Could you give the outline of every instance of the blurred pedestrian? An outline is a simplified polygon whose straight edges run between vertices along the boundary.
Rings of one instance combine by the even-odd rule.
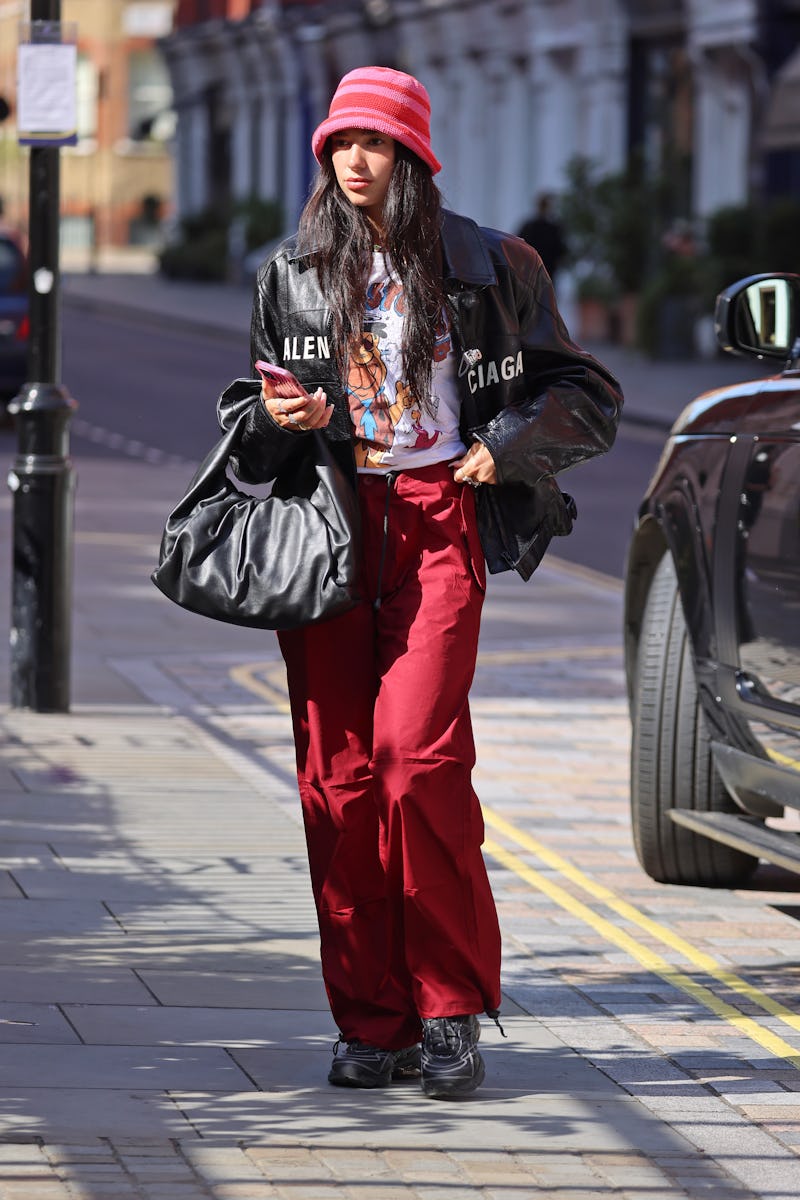
[[[541,193],[537,199],[535,213],[520,227],[519,236],[538,252],[549,275],[554,280],[560,265],[568,252],[568,247],[561,222],[553,214],[553,198],[547,193]]]
[[[622,405],[618,384],[606,369],[569,339],[539,259],[519,240],[442,209],[433,177],[440,168],[430,141],[428,93],[414,77],[385,67],[363,67],[344,76],[311,143],[321,169],[295,236],[276,250],[258,272],[252,322],[251,355],[289,367],[312,396],[278,400],[268,383],[255,383],[238,473],[249,480],[267,480],[293,456],[300,462],[312,430],[324,429],[332,450],[359,493],[364,601],[344,615],[278,635],[286,666],[312,882],[320,928],[323,977],[340,1036],[328,1078],[332,1084],[373,1089],[418,1074],[424,1094],[439,1099],[474,1091],[484,1077],[478,1014],[498,1017],[500,998],[500,930],[481,850],[484,821],[470,778],[475,754],[468,700],[476,659],[486,569],[532,574],[551,535],[571,528],[569,503],[552,479],[556,473],[610,447]],[[228,429],[241,409],[241,390],[233,387],[220,398],[220,421]]]

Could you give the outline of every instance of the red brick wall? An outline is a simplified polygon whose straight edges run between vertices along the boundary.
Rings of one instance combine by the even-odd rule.
[[[175,28],[181,28],[212,19],[226,18],[236,20],[242,19],[261,6],[261,0],[179,0],[175,20]],[[288,8],[297,5],[318,3],[320,0],[282,0],[283,6]]]
[[[175,21],[176,28],[186,27],[203,21],[222,18],[241,19],[260,6],[260,0],[179,0]]]

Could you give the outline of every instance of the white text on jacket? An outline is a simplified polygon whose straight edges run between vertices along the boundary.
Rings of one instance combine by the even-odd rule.
[[[516,356],[508,356],[499,361],[490,360],[486,365],[479,363],[467,372],[467,383],[471,393],[474,394],[478,390],[499,382],[500,378],[507,381],[523,373],[523,354],[521,349]]]
[[[330,355],[328,338],[323,336],[314,336],[310,335],[302,337],[286,337],[284,340],[283,361],[296,360],[329,359]]]

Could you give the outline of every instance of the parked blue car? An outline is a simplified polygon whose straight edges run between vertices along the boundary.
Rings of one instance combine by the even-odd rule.
[[[0,417],[5,417],[5,409],[8,401],[16,395],[27,378],[27,358],[30,327],[28,297],[28,265],[25,246],[21,238],[12,231],[0,227]]]

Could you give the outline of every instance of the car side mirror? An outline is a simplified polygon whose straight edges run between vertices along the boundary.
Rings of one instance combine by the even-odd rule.
[[[769,275],[765,274],[747,277],[730,286],[717,297],[715,313],[715,330],[718,342],[724,350],[746,356],[777,359],[784,362],[798,355],[797,341],[800,336],[800,276],[793,274]]]

